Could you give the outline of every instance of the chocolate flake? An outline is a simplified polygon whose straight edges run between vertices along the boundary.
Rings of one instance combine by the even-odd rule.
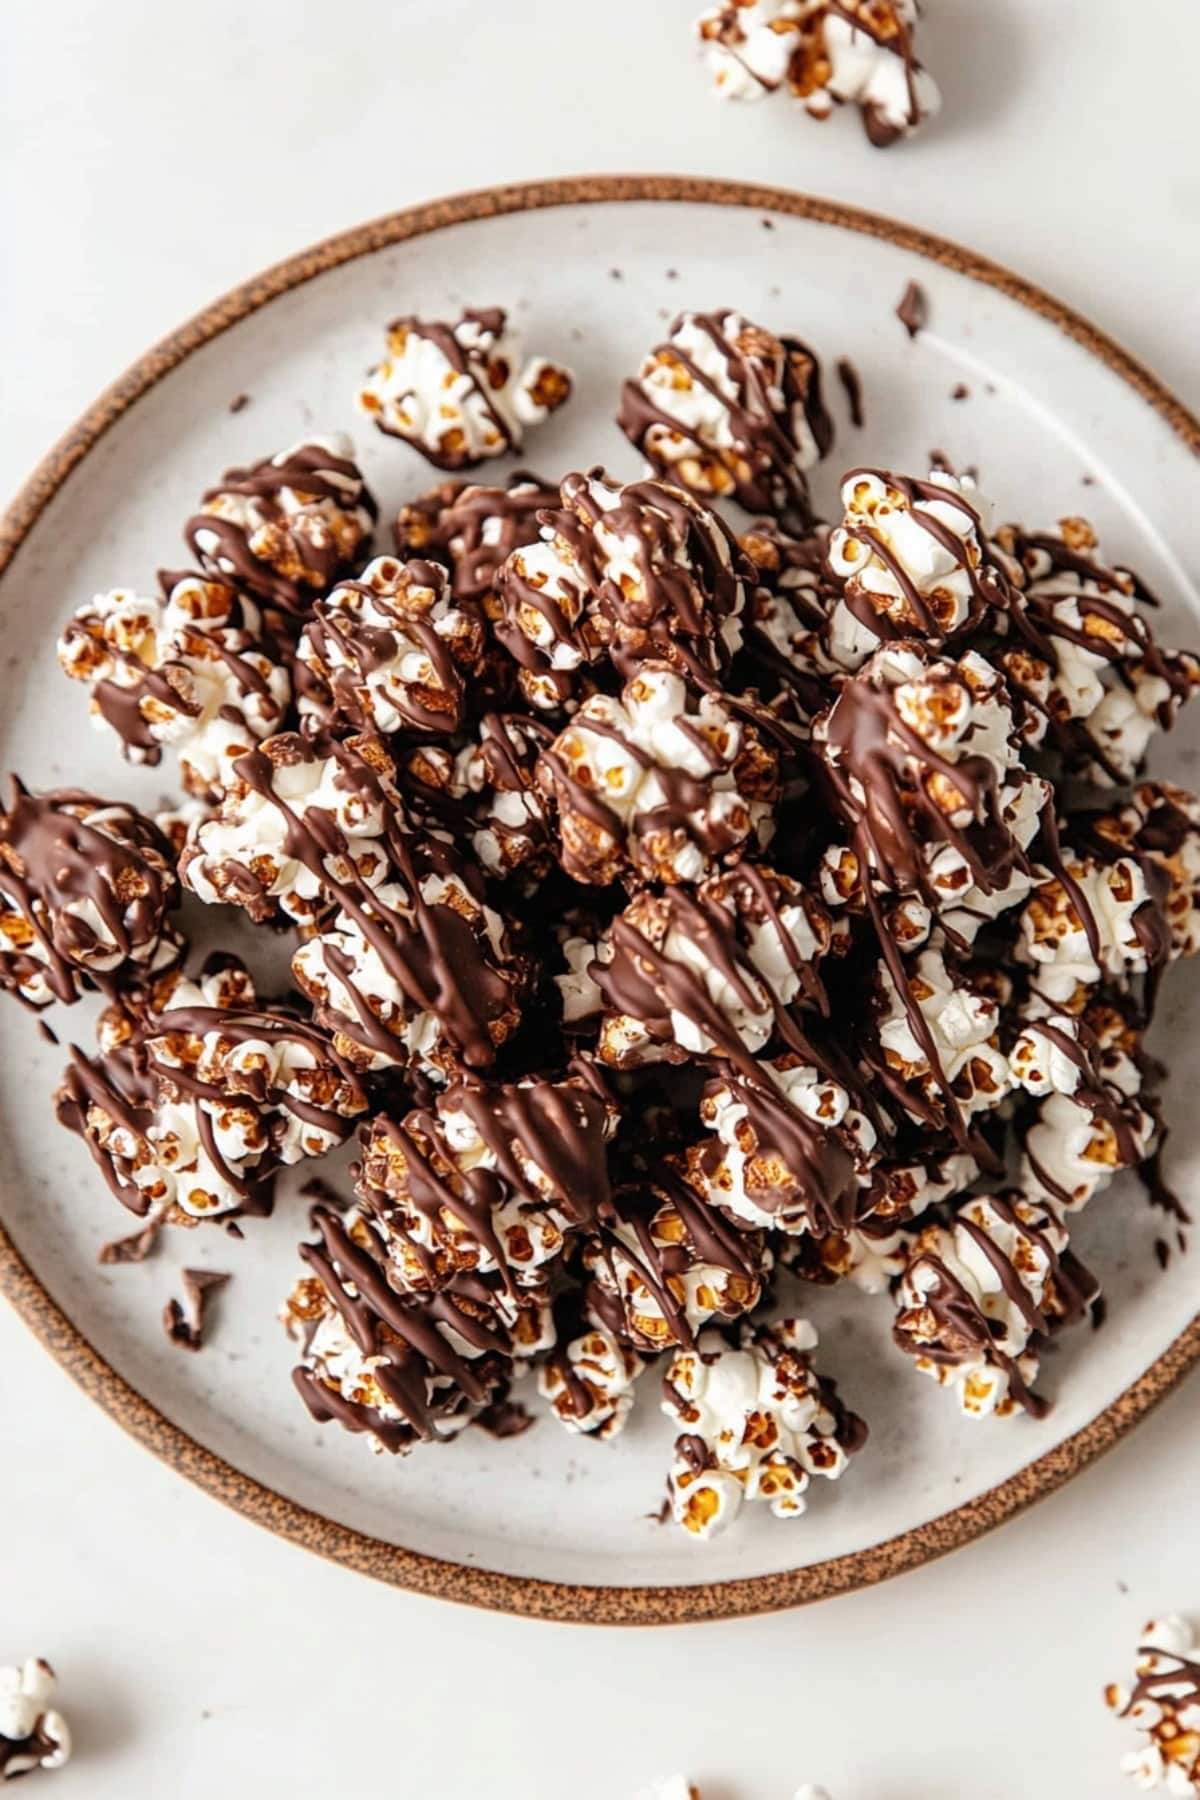
[[[169,1340],[179,1347],[194,1352],[202,1348],[209,1297],[232,1278],[228,1272],[206,1270],[184,1269],[181,1276],[184,1297],[182,1302],[174,1297],[168,1300],[163,1311],[163,1326]]]
[[[910,280],[894,313],[904,326],[910,338],[915,339],[919,331],[926,326],[928,319],[928,299],[924,289],[914,280]]]

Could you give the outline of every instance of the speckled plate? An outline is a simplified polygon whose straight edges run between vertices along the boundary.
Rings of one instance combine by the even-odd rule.
[[[0,602],[8,656],[0,672],[1,761],[37,785],[72,781],[153,804],[165,794],[164,772],[129,770],[87,723],[85,697],[56,671],[55,628],[71,607],[100,587],[143,584],[180,555],[179,524],[218,471],[322,428],[352,426],[385,517],[431,478],[416,455],[357,426],[350,398],[388,317],[407,309],[441,316],[465,303],[508,305],[537,346],[576,368],[578,395],[527,448],[524,459],[549,474],[600,459],[629,474],[636,460],[611,423],[618,383],[677,307],[728,305],[813,341],[826,360],[840,434],[831,469],[865,460],[923,469],[936,449],[958,467],[974,466],[1007,515],[1038,523],[1085,510],[1113,557],[1133,562],[1162,594],[1166,635],[1199,638],[1198,422],[1111,341],[1037,290],[964,250],[882,219],[795,194],[677,178],[594,178],[467,195],[388,217],[307,252],[230,295],[150,352],[91,408],[36,472],[0,528]],[[80,1145],[54,1126],[49,1098],[63,1059],[15,1006],[0,1012],[0,1124],[5,1150],[0,1286],[84,1388],[159,1457],[263,1525],[354,1568],[427,1592],[543,1617],[631,1623],[699,1619],[791,1605],[882,1579],[966,1542],[1070,1478],[1140,1418],[1200,1354],[1199,1269],[1133,1187],[1115,1189],[1080,1221],[1077,1240],[1110,1297],[1106,1328],[1070,1334],[1045,1364],[1045,1386],[1057,1403],[1046,1421],[971,1424],[887,1347],[890,1306],[832,1289],[804,1296],[825,1341],[824,1362],[872,1426],[871,1442],[844,1482],[820,1486],[806,1518],[786,1525],[749,1508],[731,1532],[705,1548],[656,1523],[671,1430],[651,1402],[613,1446],[572,1439],[550,1421],[503,1443],[471,1430],[450,1449],[394,1461],[308,1419],[289,1387],[290,1350],[273,1317],[293,1274],[304,1204],[285,1189],[273,1220],[252,1222],[241,1245],[214,1231],[177,1235],[143,1266],[98,1269],[97,1247],[127,1227]],[[1169,1174],[1186,1195],[1200,1166],[1200,1111],[1189,1099],[1197,1062],[1188,1025],[1197,974],[1184,969],[1169,983],[1155,1047],[1171,1063]],[[190,1358],[167,1346],[158,1316],[184,1262],[234,1270],[205,1353]],[[865,426],[852,429],[831,367],[849,356],[865,387]],[[929,295],[929,326],[911,342],[893,311],[910,278]],[[1197,757],[1198,707],[1158,762],[1186,782]],[[85,1041],[90,1024],[83,1007],[53,1026]]]

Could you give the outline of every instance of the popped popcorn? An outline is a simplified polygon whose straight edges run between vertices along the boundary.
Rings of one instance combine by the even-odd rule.
[[[1142,1791],[1162,1787],[1168,1794],[1185,1798],[1200,1795],[1200,1659],[1195,1634],[1190,1623],[1175,1613],[1148,1622],[1142,1631],[1133,1685],[1111,1684],[1104,1691],[1105,1704],[1121,1719],[1128,1719],[1142,1736],[1141,1747],[1122,1756],[1120,1767]]]
[[[741,723],[712,694],[690,692],[687,682],[667,664],[647,660],[625,684],[619,698],[597,693],[587,700],[538,760],[536,780],[553,809],[561,865],[574,879],[599,886],[630,875],[645,881],[694,882],[713,872],[717,865],[767,843],[779,787],[777,759],[751,725]]]
[[[517,333],[510,327],[504,309],[466,310],[454,324],[405,315],[387,326],[386,358],[370,372],[357,397],[360,408],[383,432],[405,440],[438,468],[457,472],[521,447],[526,429],[539,425],[569,398],[573,384],[569,371],[543,357],[526,357]]]
[[[56,1001],[73,1003],[85,988],[149,979],[181,960],[184,942],[170,916],[180,902],[170,844],[151,821],[133,808],[68,788],[35,795],[13,776],[7,806],[0,810],[0,989],[13,993],[31,1008],[41,1009]]]
[[[796,1517],[807,1509],[806,1493],[814,1474],[837,1480],[866,1438],[865,1426],[839,1399],[834,1385],[817,1374],[811,1362],[818,1336],[808,1321],[787,1318],[772,1325],[742,1327],[740,1347],[734,1350],[718,1333],[704,1332],[695,1347],[677,1352],[664,1379],[663,1410],[684,1428],[676,1441],[669,1483],[674,1520],[697,1541],[705,1541],[732,1523],[744,1501],[765,1501],[777,1518]]]
[[[162,596],[148,600],[125,588],[97,595],[68,620],[58,644],[59,662],[67,676],[89,684],[91,721],[98,729],[115,734],[128,761],[157,767],[165,745],[176,753],[185,790],[203,800],[218,801],[229,781],[233,760],[282,725],[292,693],[288,669],[257,605],[225,580],[192,574],[162,575]]]
[[[636,377],[624,383],[618,423],[658,476],[706,499],[733,498],[750,511],[787,515],[803,525],[812,521],[807,472],[831,449],[834,428],[822,402],[820,365],[814,353],[796,338],[780,338],[736,312],[684,313],[675,318],[666,341],[647,354]]]
[[[243,468],[230,469],[202,498],[200,509],[185,526],[185,540],[205,571],[293,617],[305,617],[314,599],[328,592],[364,554],[373,532],[377,508],[355,460],[352,441],[342,433],[313,438]]]
[[[71,1735],[65,1719],[54,1705],[57,1678],[49,1663],[41,1658],[28,1658],[22,1666],[0,1667],[0,1780],[9,1780],[40,1770],[53,1770],[64,1766],[71,1756]]]

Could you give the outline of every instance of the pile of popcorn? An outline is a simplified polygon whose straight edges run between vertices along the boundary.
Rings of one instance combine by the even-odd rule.
[[[61,637],[63,669],[89,687],[93,720],[137,763],[174,748],[187,803],[158,822],[87,794],[14,792],[0,819],[0,981],[33,1008],[102,992],[98,1046],[74,1051],[57,1102],[124,1206],[155,1227],[268,1212],[279,1171],[359,1136],[353,1208],[319,1205],[282,1318],[297,1346],[296,1388],[308,1409],[390,1452],[456,1435],[531,1370],[547,1411],[573,1433],[612,1439],[641,1399],[670,1419],[669,1510],[689,1538],[707,1540],[752,1501],[787,1519],[850,1467],[867,1433],[832,1379],[854,1380],[804,1318],[802,1283],[847,1283],[888,1318],[897,1352],[972,1417],[1042,1412],[1037,1371],[1047,1345],[1091,1310],[1099,1290],[1075,1246],[1080,1210],[1154,1153],[1160,1134],[1144,1037],[1165,967],[1200,947],[1200,801],[1145,772],[1146,752],[1200,680],[1200,662],[1156,642],[1148,590],[1072,518],[1051,533],[999,526],[971,481],[860,468],[844,476],[836,520],[816,520],[808,478],[834,441],[814,351],[728,310],[683,313],[622,388],[619,423],[650,468],[627,484],[594,467],[551,483],[522,471],[495,487],[448,479],[399,508],[390,552],[373,542],[376,509],[347,440],[319,438],[220,477],[183,528],[197,568],[164,576],[156,601],[120,589],[80,606]],[[380,428],[455,477],[519,443],[572,390],[568,371],[524,352],[503,313],[397,322],[360,398]],[[234,910],[288,944],[292,988],[270,996],[229,956],[190,972],[179,900]],[[847,29],[910,55],[910,7],[775,7],[795,28],[785,80],[801,81],[805,56],[839,62]],[[891,90],[879,70],[854,92],[881,107]],[[773,9],[735,8],[751,37]],[[714,505],[751,507],[736,531]]]

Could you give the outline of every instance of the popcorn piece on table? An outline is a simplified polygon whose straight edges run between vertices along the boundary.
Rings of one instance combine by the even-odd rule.
[[[612,1209],[584,1244],[583,1265],[592,1278],[585,1296],[590,1315],[618,1338],[651,1355],[673,1345],[693,1346],[697,1331],[712,1319],[731,1321],[751,1312],[760,1300],[771,1259],[762,1233],[740,1229],[722,1218],[668,1166],[657,1168],[653,1180],[622,1185],[613,1194]]]
[[[454,473],[521,447],[526,429],[540,424],[569,398],[572,388],[570,372],[543,357],[526,358],[518,334],[509,327],[504,309],[467,310],[455,324],[406,316],[387,326],[387,357],[370,371],[358,397],[359,406],[383,432],[407,441],[435,466]]]
[[[375,1224],[354,1208],[343,1217],[321,1205],[310,1215],[318,1240],[300,1245],[300,1253],[310,1272],[299,1280],[284,1303],[280,1319],[303,1353],[292,1379],[310,1413],[320,1424],[335,1420],[350,1432],[366,1434],[371,1450],[404,1454],[418,1442],[445,1441],[467,1426],[535,1356],[553,1344],[553,1316],[541,1295],[511,1296],[500,1282],[472,1272],[458,1275],[436,1293],[419,1299],[397,1293],[388,1280],[386,1247]]]
[[[734,1349],[716,1332],[702,1334],[695,1348],[678,1351],[663,1381],[663,1411],[681,1424],[669,1480],[673,1516],[679,1525],[700,1542],[729,1526],[745,1499],[766,1501],[777,1518],[795,1517],[806,1511],[805,1493],[814,1474],[837,1479],[866,1438],[866,1426],[840,1402],[835,1386],[817,1374],[811,1361],[818,1335],[807,1321],[787,1318],[772,1325],[742,1326],[740,1348]]]
[[[867,1117],[853,1106],[848,1090],[794,1053],[757,1061],[753,1078],[730,1064],[706,1086],[700,1108],[701,1119],[716,1138],[690,1149],[687,1158],[687,1177],[712,1204],[751,1226],[790,1234],[846,1231],[860,1219],[876,1151],[876,1130]]]
[[[787,516],[801,526],[813,518],[806,474],[830,450],[834,427],[822,403],[820,366],[815,354],[797,339],[777,337],[735,311],[680,314],[672,324],[668,340],[649,353],[635,378],[624,383],[618,424],[660,477],[707,499],[733,498],[749,511]]]
[[[838,102],[858,105],[866,134],[874,146],[884,149],[915,131],[922,121],[937,114],[942,101],[936,84],[915,55],[914,40],[920,0],[725,0],[702,15],[697,25],[720,97],[750,100],[786,87],[814,118],[825,120]]]
[[[841,667],[854,671],[887,640],[915,636],[931,651],[938,650],[994,610],[1007,608],[1011,597],[1010,564],[988,539],[992,508],[970,480],[934,470],[926,481],[882,470],[858,469],[845,476],[841,491],[844,518],[831,534],[828,559],[831,573],[845,583],[843,598],[832,612],[828,652]]]
[[[1053,801],[1050,784],[1021,765],[1013,715],[1002,677],[976,650],[967,651],[956,661],[929,658],[915,639],[883,648],[843,684],[836,700],[813,724],[813,741],[821,756],[827,794],[835,815],[853,834],[850,848],[834,846],[821,865],[822,892],[831,904],[872,905],[877,892],[912,896],[920,905],[909,921],[914,943],[934,921],[957,948],[969,946],[983,924],[1025,900],[1032,883],[1027,854]],[[863,894],[864,866],[871,888]]]
[[[382,556],[371,561],[355,581],[342,581],[324,598],[317,601],[301,635],[297,655],[315,679],[300,699],[300,717],[388,734],[407,728],[451,734],[461,726],[465,701],[465,677],[480,665],[485,646],[485,625],[478,609],[453,602],[447,572],[435,562]]]
[[[1084,1316],[1099,1293],[1098,1285],[1069,1249],[1067,1230],[1055,1212],[1015,1192],[975,1197],[959,1208],[948,1223],[930,1225],[915,1235],[899,1287],[894,1336],[897,1346],[914,1359],[918,1369],[955,1390],[962,1411],[969,1416],[1009,1415],[1019,1407],[1040,1418],[1049,1408],[1032,1390],[1043,1340],[1053,1331]]]
[[[271,1211],[273,1178],[280,1167],[323,1154],[349,1136],[354,1120],[367,1111],[367,1099],[356,1077],[321,1031],[282,1004],[259,1005],[248,973],[232,960],[192,981],[180,975],[167,977],[154,991],[145,1010],[122,1011],[102,1024],[102,1054],[90,1060],[76,1049],[57,1098],[59,1121],[83,1137],[115,1196],[138,1216],[178,1224]]]
[[[601,886],[630,874],[644,881],[699,882],[725,860],[767,844],[779,793],[778,761],[751,724],[742,724],[713,694],[690,691],[687,681],[667,664],[647,660],[626,682],[619,698],[599,693],[588,698],[538,761],[537,782],[553,809],[563,869],[577,881]]]
[[[205,902],[240,905],[257,924],[289,920],[304,926],[330,913],[340,887],[371,888],[385,881],[391,866],[383,841],[395,824],[399,805],[393,761],[380,739],[366,733],[342,740],[283,732],[266,740],[257,750],[236,760],[233,782],[217,814],[199,825],[179,864],[183,885]]]
[[[1119,1718],[1129,1720],[1143,1738],[1141,1747],[1122,1756],[1121,1769],[1144,1791],[1161,1787],[1169,1794],[1182,1797],[1200,1796],[1200,1650],[1192,1626],[1177,1614],[1149,1621],[1142,1631],[1133,1687],[1111,1683],[1105,1690],[1105,1703]]]
[[[314,600],[326,593],[364,558],[378,510],[355,460],[352,441],[342,433],[308,440],[244,468],[231,469],[202,498],[200,511],[186,523],[185,538],[206,571],[294,617],[306,617]]]
[[[0,1668],[0,1780],[9,1780],[40,1770],[54,1770],[66,1764],[71,1754],[71,1738],[67,1723],[54,1706],[56,1676],[49,1663],[40,1658],[29,1658],[23,1665]]]
[[[300,946],[292,958],[293,976],[342,1055],[362,1070],[412,1065],[441,1080],[459,1057],[472,1069],[486,1068],[517,1025],[528,966],[514,955],[504,920],[484,899],[481,875],[437,837],[410,835],[394,827],[385,839],[391,864],[387,880],[368,889],[338,884],[339,911]]]
[[[549,1268],[561,1259],[569,1237],[594,1223],[609,1200],[606,1145],[616,1129],[618,1110],[581,1059],[563,1081],[527,1079],[511,1085],[458,1081],[427,1109],[415,1110],[399,1122],[381,1114],[365,1130],[357,1193],[386,1245],[391,1285],[402,1292],[431,1292],[462,1272],[497,1273],[507,1289],[543,1288]]]
[[[218,800],[228,782],[232,760],[281,726],[291,698],[291,678],[257,606],[224,579],[163,573],[161,598],[143,599],[122,588],[98,595],[70,618],[57,645],[60,664],[68,677],[89,683],[93,724],[116,735],[129,762],[157,766],[165,745],[176,751],[185,790],[204,800]]]
[[[33,1008],[76,1001],[85,988],[146,980],[181,960],[185,945],[169,916],[179,904],[179,891],[170,843],[152,822],[134,808],[66,788],[35,795],[13,776],[7,808],[0,810],[0,986]]]
[[[779,1031],[789,1046],[803,1055],[807,1048],[788,1012],[795,1001],[822,1008],[826,1003],[818,965],[836,944],[834,927],[823,905],[792,879],[749,863],[702,883],[694,893],[678,886],[637,895],[594,945],[583,938],[568,939],[563,949],[569,972],[558,979],[568,1023],[600,1015],[599,1062],[620,1069],[717,1053],[743,1067]]]
[[[1023,1189],[1063,1211],[1078,1211],[1121,1170],[1136,1167],[1150,1155],[1156,1132],[1156,1118],[1140,1101],[1143,1079],[1139,1056],[1140,1031],[1126,1019],[1121,1010],[1101,999],[1086,1007],[1082,1017],[1042,1008],[1025,1024],[1008,1057],[1014,1081],[1041,1101],[1033,1117],[1021,1127]]]
[[[711,511],[679,489],[652,480],[622,486],[597,470],[564,478],[559,508],[545,514],[538,540],[511,553],[497,580],[506,615],[497,635],[520,666],[520,681],[528,702],[541,711],[560,706],[578,686],[580,672],[607,655],[623,676],[648,657],[667,661],[687,674],[707,676],[724,672],[741,641],[741,617],[753,587],[753,572],[727,526]]]
[[[606,1441],[621,1433],[634,1403],[636,1382],[649,1366],[648,1359],[606,1327],[571,1317],[575,1307],[568,1303],[555,1347],[538,1368],[538,1391],[567,1430]]]
[[[1001,658],[1009,681],[1028,707],[1034,739],[1049,734],[1070,772],[1083,774],[1099,786],[1123,786],[1138,773],[1154,731],[1171,727],[1181,705],[1200,684],[1200,659],[1158,645],[1147,614],[1155,598],[1132,571],[1102,563],[1095,533],[1085,519],[1062,519],[1058,533],[1028,533],[1012,525],[997,532],[997,541],[1022,571],[1023,591],[1017,595],[1016,645]]]

